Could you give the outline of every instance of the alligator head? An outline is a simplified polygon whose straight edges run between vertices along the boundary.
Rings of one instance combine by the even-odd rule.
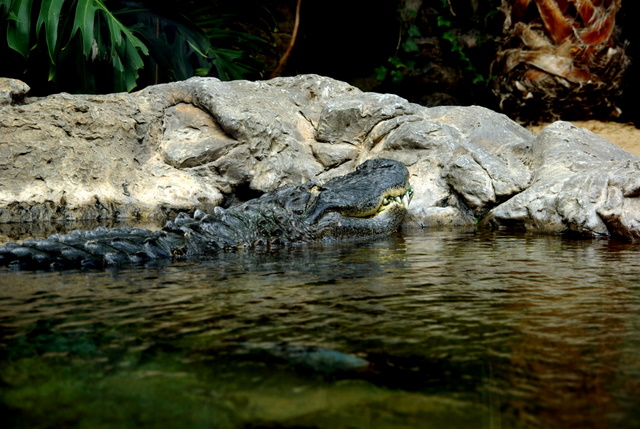
[[[361,164],[352,173],[332,179],[317,189],[318,194],[306,215],[306,221],[311,224],[315,224],[319,234],[332,238],[352,238],[382,235],[397,231],[405,215],[413,192],[408,180],[409,173],[404,165],[396,161],[385,159],[372,159]]]

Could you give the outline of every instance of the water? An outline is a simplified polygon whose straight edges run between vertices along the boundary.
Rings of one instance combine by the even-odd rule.
[[[515,235],[502,232],[423,231],[371,242],[222,254],[196,261],[98,272],[77,271],[45,273],[0,271],[0,412],[7,428],[140,428],[144,427],[183,428],[303,427],[336,428],[629,428],[640,427],[640,247],[603,240],[572,240],[546,236]]]

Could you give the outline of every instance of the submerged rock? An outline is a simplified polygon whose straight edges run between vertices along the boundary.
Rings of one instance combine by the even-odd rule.
[[[390,94],[365,93],[343,82],[312,74],[257,82],[240,81],[224,82],[209,77],[153,86],[133,94],[83,95],[58,94],[38,99],[24,98],[29,88],[17,80],[0,79],[0,223],[129,218],[161,220],[180,211],[210,210],[219,205],[242,201],[286,184],[300,184],[313,180],[323,181],[349,172],[366,159],[382,157],[402,161],[409,169],[415,194],[403,228],[480,224],[486,227],[516,227],[541,232],[620,237],[634,241],[640,238],[638,174],[640,159],[589,132],[561,122],[551,125],[537,137],[505,116],[479,106],[425,108]]]
[[[251,347],[244,351],[244,353],[259,353],[276,359],[295,369],[326,374],[330,374],[357,371],[364,371],[368,369],[370,365],[369,361],[356,355],[319,347],[283,343],[277,344],[269,344],[256,347]]]

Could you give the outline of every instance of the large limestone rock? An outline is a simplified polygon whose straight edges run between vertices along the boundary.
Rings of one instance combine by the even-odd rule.
[[[159,220],[178,211],[210,210],[216,205],[229,204],[287,184],[326,179],[351,171],[356,165],[372,157],[394,158],[409,166],[415,193],[405,228],[451,225],[512,226],[553,233],[569,232],[593,236],[617,236],[634,240],[640,238],[639,171],[640,159],[585,130],[558,122],[537,137],[505,116],[480,107],[422,107],[390,94],[364,93],[344,83],[313,74],[258,82],[221,82],[210,77],[150,87],[137,93],[94,96],[60,94],[38,99],[24,98],[29,87],[18,81],[0,78],[0,222],[38,222],[54,220],[134,218]]]
[[[534,173],[532,183],[526,189],[490,211],[481,223],[504,225],[519,225],[527,229],[554,233],[567,232],[583,235],[600,236],[614,234],[633,241],[640,238],[640,159],[586,130],[578,128],[566,122],[557,122],[547,127],[538,137],[526,157],[526,162]]]

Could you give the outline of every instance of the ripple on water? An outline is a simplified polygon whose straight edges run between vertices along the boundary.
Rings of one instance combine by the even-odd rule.
[[[358,428],[377,421],[379,427],[414,427],[425,419],[442,423],[437,427],[557,427],[574,426],[609,427],[624,422],[626,427],[640,427],[636,398],[640,397],[640,263],[637,246],[600,240],[575,240],[491,232],[424,231],[372,242],[289,248],[277,251],[232,253],[160,267],[144,267],[95,272],[32,273],[0,271],[0,376],[8,388],[1,405],[36,428],[50,421],[113,422],[112,426],[153,425],[153,414],[170,428],[173,414],[182,416],[184,422],[232,427],[256,425],[337,427],[348,419]],[[316,353],[365,359],[370,366],[333,374],[317,373],[296,364],[307,349]],[[97,403],[120,404],[127,403],[118,416],[107,415]],[[297,361],[271,351],[294,349]]]

